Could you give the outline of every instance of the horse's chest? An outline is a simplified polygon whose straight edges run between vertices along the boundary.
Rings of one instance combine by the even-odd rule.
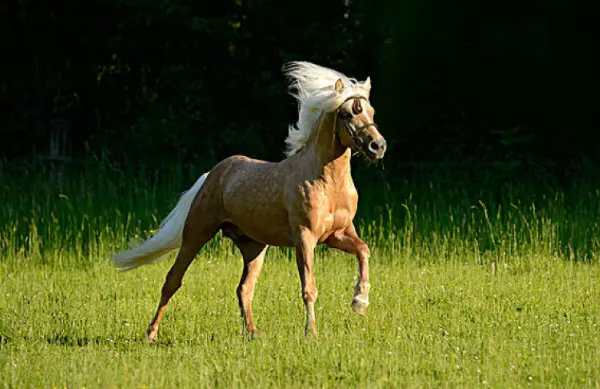
[[[326,230],[333,231],[340,229],[344,229],[349,226],[353,219],[355,212],[354,213],[350,207],[345,207],[334,210],[329,216],[328,220],[329,222],[325,227]]]
[[[356,212],[357,204],[357,200],[356,196],[350,195],[346,195],[341,198],[339,197],[327,198],[327,207],[324,208],[323,213],[323,217],[321,218],[319,228],[323,236],[327,236],[334,231],[347,228],[351,224]]]
[[[303,202],[302,209],[307,222],[314,234],[322,241],[333,232],[337,230],[345,229],[351,224],[356,212],[358,196],[354,186],[350,184],[341,185],[334,188],[320,185],[305,186],[302,192]]]

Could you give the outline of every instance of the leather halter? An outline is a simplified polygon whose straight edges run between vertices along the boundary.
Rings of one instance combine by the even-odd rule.
[[[366,128],[371,127],[375,127],[378,131],[378,126],[373,122],[367,123],[355,130],[351,125],[346,125],[345,127],[353,142],[355,147],[358,148],[358,146],[363,146],[363,141],[360,135]],[[340,108],[347,102],[350,100],[364,100],[368,102],[368,99],[362,96],[358,95],[354,95],[349,97],[342,102],[335,111],[334,124],[334,130],[335,134],[339,137],[338,131],[337,120]]]

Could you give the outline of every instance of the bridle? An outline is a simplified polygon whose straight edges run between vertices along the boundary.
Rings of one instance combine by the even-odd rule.
[[[360,136],[362,132],[366,129],[370,127],[375,127],[378,131],[378,126],[374,122],[370,122],[363,125],[357,129],[354,128],[348,124],[343,127],[345,127],[353,142],[356,149],[358,150],[362,150],[363,144],[363,140]],[[354,95],[347,98],[337,107],[335,111],[334,122],[334,131],[337,137],[339,138],[337,122],[337,117],[338,119],[340,109],[344,104],[350,100],[355,100],[355,104],[357,104],[358,100],[364,100],[368,102],[368,99],[362,96],[358,95]]]

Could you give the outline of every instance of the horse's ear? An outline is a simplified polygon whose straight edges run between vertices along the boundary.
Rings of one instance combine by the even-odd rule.
[[[371,81],[370,77],[366,77],[368,78],[364,81],[364,85],[363,83],[365,89],[369,91],[371,88]]]
[[[338,94],[342,92],[344,88],[344,84],[342,79],[340,78],[336,81],[335,85],[335,89]]]

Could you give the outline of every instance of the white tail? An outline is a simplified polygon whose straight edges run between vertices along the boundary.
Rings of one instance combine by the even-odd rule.
[[[176,206],[170,213],[161,223],[156,233],[140,245],[118,253],[114,255],[113,259],[115,267],[123,269],[125,271],[144,265],[155,263],[166,257],[174,250],[180,247],[184,225],[192,203],[196,195],[202,186],[209,173],[204,173],[190,189],[182,194],[180,199]]]

